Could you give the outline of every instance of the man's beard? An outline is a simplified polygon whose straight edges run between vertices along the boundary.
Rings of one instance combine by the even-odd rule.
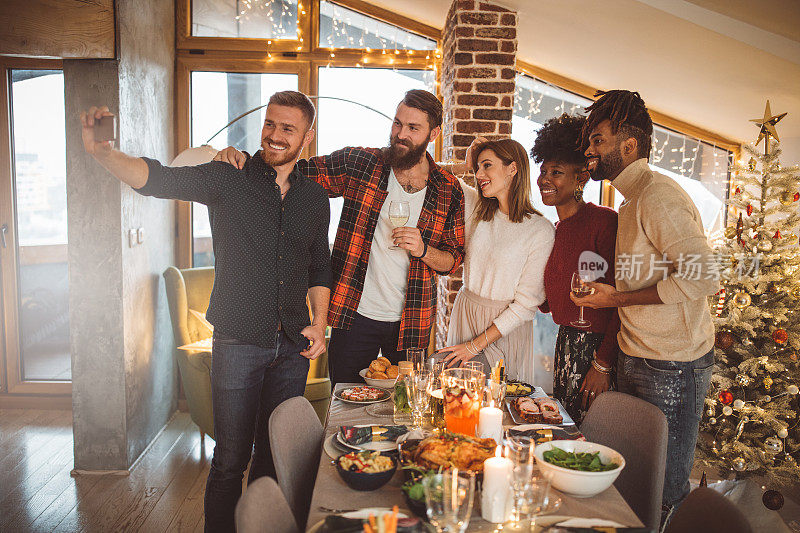
[[[302,144],[292,151],[292,146],[288,146],[283,152],[275,153],[268,148],[270,140],[265,138],[262,142],[262,158],[267,164],[273,167],[284,165],[296,159],[299,153],[302,149]]]
[[[427,148],[427,143],[423,143],[419,145],[415,146],[409,142],[390,137],[390,146],[384,149],[386,159],[392,168],[399,170],[406,170],[416,165],[421,159]],[[404,145],[408,150],[403,154],[398,146]]]
[[[595,181],[601,181],[605,179],[612,180],[624,169],[624,164],[621,155],[621,143],[610,153],[604,156],[598,158],[598,163],[594,170],[590,172],[591,179]]]

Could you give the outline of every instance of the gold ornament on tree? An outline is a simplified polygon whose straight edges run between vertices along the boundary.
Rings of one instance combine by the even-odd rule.
[[[750,295],[745,292],[741,291],[734,294],[733,299],[734,304],[740,309],[744,309],[750,305],[752,300]]]
[[[785,117],[787,113],[783,113],[779,115],[772,115],[769,100],[767,100],[763,118],[759,119],[751,119],[751,122],[753,122],[760,126],[759,135],[755,143],[756,145],[761,142],[762,139],[765,139],[765,154],[769,155],[769,141],[770,136],[779,142],[779,138],[775,126],[779,121]]]
[[[790,206],[794,201],[794,193],[787,190],[781,193],[779,197],[780,203],[785,206]]]

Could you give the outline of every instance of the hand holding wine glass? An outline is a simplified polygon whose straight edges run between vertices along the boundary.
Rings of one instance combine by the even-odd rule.
[[[406,201],[391,201],[389,207],[389,219],[392,226],[396,228],[404,226],[408,221],[410,217],[410,204]],[[389,249],[396,250],[401,248],[397,245],[389,246]]]
[[[580,298],[594,293],[594,289],[587,285],[587,281],[581,276],[580,272],[577,271],[573,273],[571,281],[571,291],[574,296]],[[591,322],[584,319],[584,307],[579,305],[579,316],[578,320],[571,322],[570,325],[577,328],[587,328],[591,326]]]

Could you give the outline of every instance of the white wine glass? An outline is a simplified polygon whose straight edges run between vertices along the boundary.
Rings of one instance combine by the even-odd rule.
[[[403,227],[408,221],[410,217],[410,204],[406,201],[391,201],[389,207],[389,221],[394,228]],[[401,249],[398,245],[393,245],[388,248],[392,250],[397,250]]]
[[[577,297],[583,297],[594,293],[594,289],[585,284],[587,283],[582,277],[578,271],[573,273],[571,281],[571,292]],[[570,325],[576,328],[587,328],[591,326],[591,322],[584,319],[584,306],[579,306],[579,318],[575,321],[570,322]]]

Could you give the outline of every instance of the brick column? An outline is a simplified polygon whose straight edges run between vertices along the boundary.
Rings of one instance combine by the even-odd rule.
[[[443,138],[443,160],[463,161],[468,147],[477,135],[491,138],[506,137],[511,134],[517,43],[517,13],[489,2],[478,0],[454,0],[449,11],[443,32],[442,88],[444,111]],[[453,275],[440,277],[438,284],[438,302],[436,322],[436,346],[442,347],[446,340],[446,328],[455,295],[462,285],[461,271]]]

